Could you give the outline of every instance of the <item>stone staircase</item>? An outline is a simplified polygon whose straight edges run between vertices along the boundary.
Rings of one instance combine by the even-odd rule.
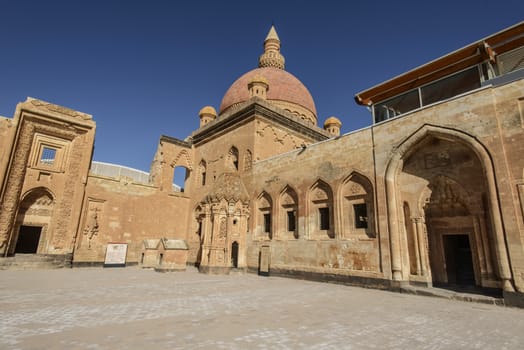
[[[405,286],[401,287],[401,293],[403,293],[419,295],[437,297],[446,299],[480,303],[498,305],[504,305],[504,298],[500,295],[495,295],[492,293],[487,293],[481,290],[473,291],[457,291],[433,287],[433,288],[410,286]]]
[[[0,270],[18,270],[41,269],[71,268],[72,264],[72,254],[59,255],[51,254],[16,254],[16,256],[0,258]]]

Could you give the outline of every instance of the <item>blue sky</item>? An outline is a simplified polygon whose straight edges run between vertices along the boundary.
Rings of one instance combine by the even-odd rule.
[[[353,97],[358,92],[523,20],[524,1],[335,1],[206,1],[202,0],[186,1],[52,1],[0,0],[0,116],[12,117],[17,103],[30,96],[92,114],[97,124],[94,160],[116,163],[148,171],[161,134],[183,139],[199,126],[198,112],[205,104],[218,108],[226,89],[242,74],[256,67],[264,39],[273,21],[282,42],[282,52],[286,59],[286,68],[306,85],[315,99],[320,124],[329,116],[335,115],[343,122],[342,133],[368,126],[372,121],[367,109],[355,104]]]

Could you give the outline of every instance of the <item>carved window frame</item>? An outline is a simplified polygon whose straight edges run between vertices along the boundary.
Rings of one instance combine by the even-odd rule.
[[[323,240],[327,239],[330,240],[335,238],[335,236],[334,205],[333,193],[329,184],[319,179],[311,188],[309,192],[308,207],[308,217],[309,224],[308,235],[308,239],[313,240]],[[325,226],[322,228],[321,221],[321,216],[323,212],[328,217],[323,217]]]
[[[278,225],[277,238],[282,239],[298,239],[298,196],[295,190],[289,186],[287,186],[281,191],[279,199]]]
[[[70,146],[70,141],[55,137],[39,133],[35,133],[33,140],[32,149],[29,163],[29,167],[40,170],[55,172],[65,172],[65,165],[68,158]],[[43,155],[46,150],[54,150],[55,154],[52,162],[47,162],[43,161]]]
[[[271,240],[273,237],[273,209],[272,211],[273,202],[271,196],[267,192],[263,192],[259,196],[256,203],[258,215],[257,216],[257,225],[258,227],[256,237],[257,235],[258,240]],[[269,220],[269,231],[266,230],[267,221],[265,220]]]

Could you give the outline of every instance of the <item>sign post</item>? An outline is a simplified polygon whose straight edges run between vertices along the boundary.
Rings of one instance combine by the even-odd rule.
[[[127,243],[108,243],[106,248],[106,252],[104,264],[104,267],[125,267],[126,263],[127,249]]]

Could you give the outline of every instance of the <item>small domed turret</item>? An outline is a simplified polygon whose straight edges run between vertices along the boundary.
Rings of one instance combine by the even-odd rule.
[[[266,100],[267,96],[267,92],[269,89],[269,85],[267,80],[264,76],[256,74],[251,80],[248,84],[249,94],[250,92],[250,97],[252,97],[256,96]]]
[[[210,106],[206,106],[201,109],[199,113],[200,121],[200,127],[202,127],[208,123],[216,119],[217,115],[217,113],[214,107]]]
[[[340,129],[342,125],[341,121],[337,118],[333,116],[328,118],[327,118],[325,122],[324,123],[324,129],[329,132],[332,136],[337,137],[335,136],[340,136]]]

